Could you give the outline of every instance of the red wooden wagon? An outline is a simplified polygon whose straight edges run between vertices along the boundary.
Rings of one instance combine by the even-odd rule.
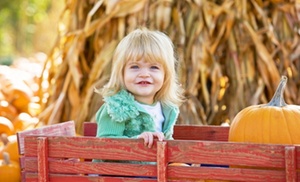
[[[74,125],[73,121],[56,125],[49,126],[35,130],[42,130],[46,131],[37,135],[30,135],[30,133],[19,133],[20,142],[21,160],[23,180],[28,182],[39,181],[63,182],[104,181],[110,182],[129,181],[143,181],[145,182],[156,181],[164,182],[169,181],[195,181],[212,180],[269,182],[276,181],[286,181],[291,182],[299,181],[300,151],[300,146],[290,145],[255,144],[245,143],[235,143],[227,141],[229,128],[221,126],[184,126],[176,125],[174,131],[174,136],[175,140],[157,141],[151,149],[144,146],[142,140],[126,139],[98,138],[94,137],[97,125],[88,122],[83,129],[86,136],[80,137],[71,132],[62,132],[65,131],[73,131]],[[121,161],[143,161],[143,163],[124,163],[112,162],[112,160]],[[91,159],[104,159],[104,162],[92,162]],[[172,163],[192,164],[194,165],[168,165]],[[209,164],[215,166],[213,167],[202,164]],[[56,128],[55,132],[51,129]]]

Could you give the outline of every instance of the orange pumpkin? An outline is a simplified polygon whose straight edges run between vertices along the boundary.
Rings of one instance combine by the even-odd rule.
[[[4,80],[3,83],[3,88],[6,88],[2,90],[3,94],[8,102],[10,103],[18,109],[19,111],[26,112],[28,111],[28,104],[30,103],[31,99],[33,96],[33,91],[21,80],[14,78],[10,78],[3,76],[2,79]]]
[[[19,163],[19,151],[18,146],[17,137],[16,135],[12,135],[7,137],[8,141],[3,148],[1,152],[0,150],[0,159],[2,158],[3,160],[4,156],[4,153],[8,153],[10,155],[10,159],[18,163]]]
[[[19,164],[14,161],[10,160],[10,157],[8,153],[4,153],[4,158],[2,159],[0,159],[0,181],[3,182],[20,182],[21,180],[21,172]]]
[[[0,134],[5,133],[8,135],[12,135],[14,132],[14,127],[11,121],[5,117],[1,116],[0,117]]]
[[[12,105],[7,102],[8,101],[2,100],[0,102],[0,116],[2,116],[8,118],[9,120],[13,120],[18,114],[18,112],[16,108]]]
[[[233,120],[230,126],[229,137],[229,141],[242,142],[264,143],[271,144],[300,144],[300,134],[299,130],[300,126],[300,106],[296,105],[290,105],[286,104],[283,97],[284,89],[286,85],[287,81],[287,77],[282,75],[281,81],[271,101],[267,104],[256,105],[250,106],[244,109],[237,114]]]

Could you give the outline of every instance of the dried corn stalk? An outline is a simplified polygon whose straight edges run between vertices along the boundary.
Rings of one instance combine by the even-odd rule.
[[[300,48],[299,33],[300,5],[299,1],[226,0],[222,1],[212,0],[179,0],[90,0],[86,1],[66,0],[66,6],[59,25],[58,38],[45,65],[43,80],[49,83],[49,87],[39,92],[44,109],[39,118],[49,124],[71,120],[75,120],[77,124],[77,129],[80,133],[83,121],[92,121],[95,113],[102,103],[101,96],[94,93],[94,89],[103,86],[109,77],[113,51],[119,41],[129,32],[140,26],[146,26],[152,29],[160,30],[168,34],[174,42],[179,60],[178,70],[182,84],[186,89],[186,93],[188,100],[181,108],[181,112],[178,124],[211,124],[218,125],[224,122],[229,122],[240,110],[249,105],[267,102],[273,94],[279,81],[281,74],[289,77],[288,88],[285,95],[287,103],[300,104],[300,74]]]

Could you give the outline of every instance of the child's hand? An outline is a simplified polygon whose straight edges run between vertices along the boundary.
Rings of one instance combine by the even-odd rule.
[[[164,134],[161,132],[144,132],[137,137],[137,138],[141,138],[145,140],[144,141],[145,146],[148,146],[148,148],[151,148],[153,144],[153,141],[155,137],[158,138],[159,141],[163,141],[164,139]]]

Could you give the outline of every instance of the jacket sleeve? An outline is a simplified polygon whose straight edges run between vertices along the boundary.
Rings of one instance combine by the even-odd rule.
[[[174,130],[174,126],[176,123],[179,113],[179,108],[177,107],[172,107],[174,108],[167,110],[169,109],[164,110],[165,120],[165,122],[163,126],[163,132],[165,136],[165,139],[171,140],[175,139],[173,137]]]
[[[125,122],[116,122],[112,120],[107,111],[107,107],[106,104],[103,104],[96,114],[96,121],[98,125],[97,130],[97,137],[118,138],[128,138],[128,137],[124,135],[125,126]]]

